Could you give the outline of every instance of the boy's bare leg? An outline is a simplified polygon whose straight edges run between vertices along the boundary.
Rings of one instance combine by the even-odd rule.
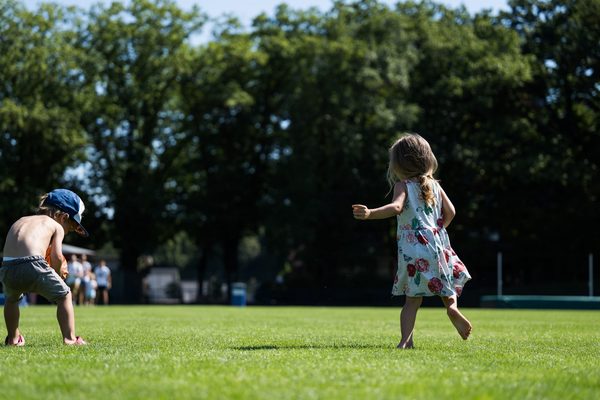
[[[69,293],[64,297],[57,301],[57,318],[63,338],[63,340],[65,343],[76,340],[75,332],[74,311],[72,300],[72,295],[73,294]]]
[[[4,307],[4,315],[5,323],[7,328],[8,344],[16,344],[20,336],[20,332],[18,328],[19,324],[20,316],[19,301],[17,300],[16,302],[12,300],[6,299]]]
[[[422,302],[422,297],[412,297],[406,296],[406,299],[400,315],[401,331],[401,340],[397,347],[400,349],[414,348],[413,339],[413,333],[417,312]]]
[[[447,310],[447,314],[449,318],[457,330],[461,337],[465,340],[469,337],[472,329],[472,325],[464,315],[458,310],[457,303],[457,296],[450,296],[448,297],[441,297]]]

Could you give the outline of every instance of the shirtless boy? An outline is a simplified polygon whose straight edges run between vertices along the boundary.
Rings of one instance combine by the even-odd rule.
[[[66,189],[56,189],[42,196],[37,215],[22,217],[12,225],[7,235],[3,251],[3,258],[0,270],[0,281],[3,285],[5,298],[4,317],[8,333],[4,345],[23,346],[25,341],[19,329],[19,321],[20,317],[19,302],[25,292],[38,293],[57,305],[57,318],[63,338],[63,343],[67,345],[83,345],[87,343],[80,337],[75,335],[74,311],[70,289],[63,280],[68,274],[66,261],[62,253],[62,244],[65,234],[74,231],[87,238],[88,234],[81,224],[81,217],[85,207],[78,195]],[[44,259],[48,253],[49,262]]]

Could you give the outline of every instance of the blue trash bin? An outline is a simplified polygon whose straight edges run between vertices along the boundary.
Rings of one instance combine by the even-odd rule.
[[[246,306],[247,285],[242,282],[236,282],[232,283],[231,292],[231,304],[234,306],[242,306],[240,307]]]

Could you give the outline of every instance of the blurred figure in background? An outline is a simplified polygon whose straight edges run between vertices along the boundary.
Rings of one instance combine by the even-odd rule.
[[[95,275],[91,270],[87,270],[85,273],[82,284],[82,292],[84,292],[84,300],[83,304],[88,305],[95,305],[96,301],[97,289],[97,283]]]
[[[91,263],[87,259],[87,255],[81,253],[80,257],[81,259],[82,271],[82,275],[81,286],[79,291],[78,304],[87,304],[86,298],[88,291],[87,285],[89,281],[88,273],[92,273],[92,267]]]
[[[97,288],[96,299],[97,299],[96,303],[100,305],[100,300],[102,300],[102,304],[107,305],[109,304],[109,291],[112,285],[112,279],[111,272],[109,268],[104,260],[100,260],[99,264],[94,270]]]
[[[83,268],[82,264],[78,261],[77,255],[73,254],[68,264],[68,275],[66,279],[66,283],[71,290],[72,294],[73,302],[79,304],[79,296],[83,274]]]

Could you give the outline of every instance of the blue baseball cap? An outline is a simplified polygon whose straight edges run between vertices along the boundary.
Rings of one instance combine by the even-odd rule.
[[[43,204],[53,206],[68,214],[71,219],[78,225],[77,233],[85,237],[89,236],[89,234],[85,228],[81,225],[82,215],[85,209],[84,203],[78,195],[71,191],[66,189],[56,189],[49,192]]]

